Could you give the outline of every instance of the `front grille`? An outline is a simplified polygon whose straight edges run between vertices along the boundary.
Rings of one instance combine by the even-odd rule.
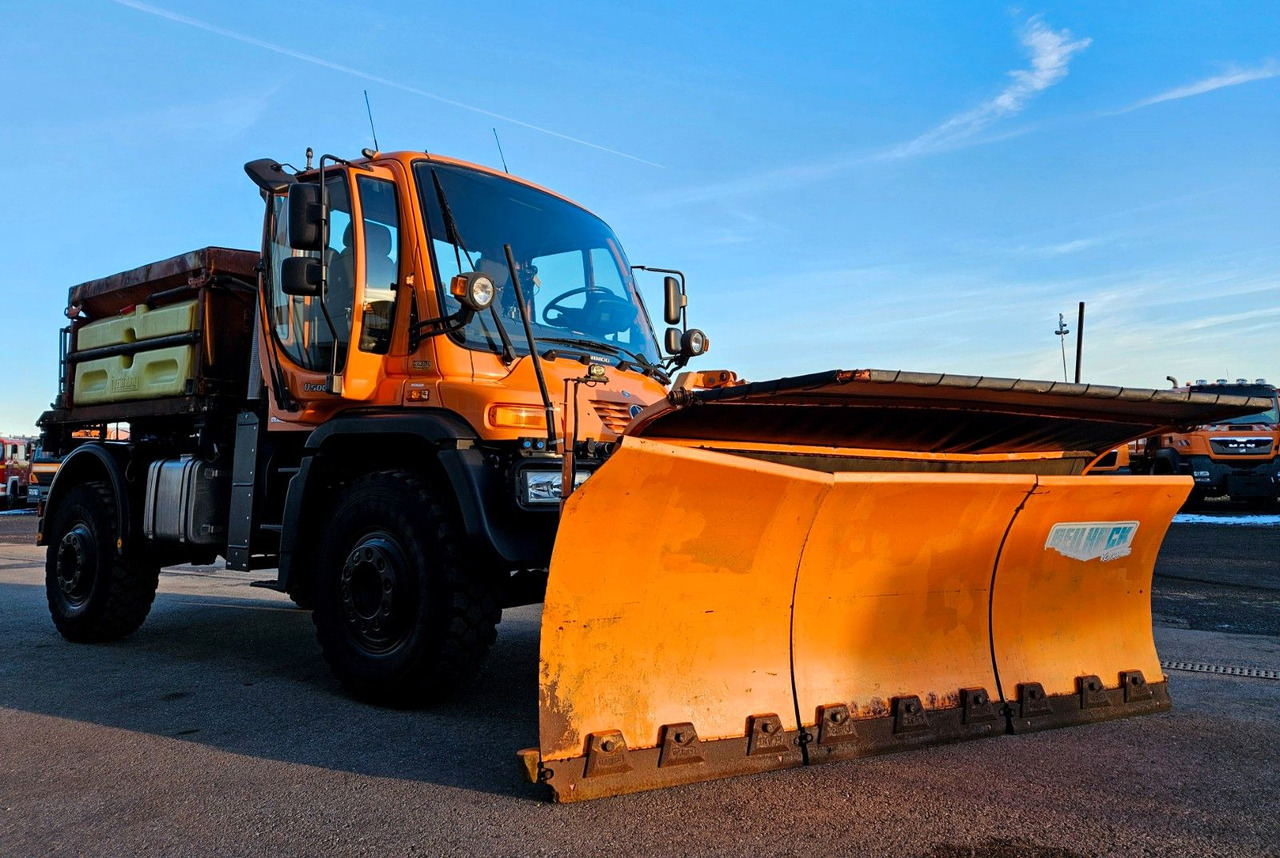
[[[600,400],[591,400],[591,404],[606,429],[617,435],[621,435],[631,420],[629,403]]]
[[[1266,455],[1271,451],[1272,441],[1269,437],[1221,437],[1210,439],[1210,447],[1215,454],[1222,455],[1250,455],[1257,456]]]

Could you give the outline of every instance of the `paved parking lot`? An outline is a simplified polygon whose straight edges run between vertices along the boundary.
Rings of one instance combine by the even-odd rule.
[[[0,518],[0,855],[670,855],[875,854],[899,856],[1280,855],[1280,680],[1172,670],[1173,713],[1028,736],[995,739],[568,806],[550,805],[519,777],[513,752],[536,743],[537,606],[506,612],[495,652],[480,681],[462,700],[427,712],[373,708],[344,698],[317,653],[309,616],[275,593],[249,588],[250,576],[215,570],[165,572],[153,613],[141,631],[125,642],[91,647],[67,644],[54,632],[44,605],[42,552],[31,545],[32,517]],[[1280,671],[1280,526],[1175,525],[1161,559],[1156,587],[1157,641],[1165,661]]]

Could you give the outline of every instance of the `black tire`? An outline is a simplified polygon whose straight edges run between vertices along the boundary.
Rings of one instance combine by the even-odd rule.
[[[46,555],[46,591],[48,605],[54,624],[66,639],[77,642],[98,642],[123,638],[137,630],[149,613],[158,584],[159,565],[120,556],[116,549],[118,531],[116,506],[113,494],[105,482],[87,482],[72,487],[51,514]]]
[[[423,479],[407,472],[389,471],[362,476],[344,490],[333,507],[319,552],[312,596],[317,637],[329,667],[355,697],[396,706],[414,706],[445,699],[476,676],[493,642],[501,613],[493,580],[464,565],[460,529]]]

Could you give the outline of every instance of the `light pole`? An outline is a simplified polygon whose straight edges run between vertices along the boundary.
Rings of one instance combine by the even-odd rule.
[[[1058,327],[1055,333],[1060,339],[1060,343],[1062,354],[1062,358],[1064,378],[1064,382],[1068,381],[1067,364],[1065,354],[1065,338],[1070,332],[1065,323],[1064,315],[1060,312]]]

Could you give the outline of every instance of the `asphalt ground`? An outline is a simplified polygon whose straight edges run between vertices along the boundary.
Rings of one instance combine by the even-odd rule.
[[[122,643],[80,647],[61,640],[48,619],[42,584],[42,551],[32,546],[33,516],[0,516],[0,856],[55,855],[521,855],[853,855],[1069,858],[1088,855],[1280,855],[1280,680],[1169,670],[1172,713],[1023,736],[1010,736],[572,805],[551,805],[518,775],[513,752],[536,743],[538,607],[507,611],[492,657],[477,685],[454,703],[419,713],[375,708],[344,698],[319,657],[308,615],[277,594],[247,586],[252,577],[218,570],[164,572],[153,613],[139,632]],[[1280,671],[1280,526],[1173,525],[1160,559],[1154,590],[1157,644],[1164,660]]]

